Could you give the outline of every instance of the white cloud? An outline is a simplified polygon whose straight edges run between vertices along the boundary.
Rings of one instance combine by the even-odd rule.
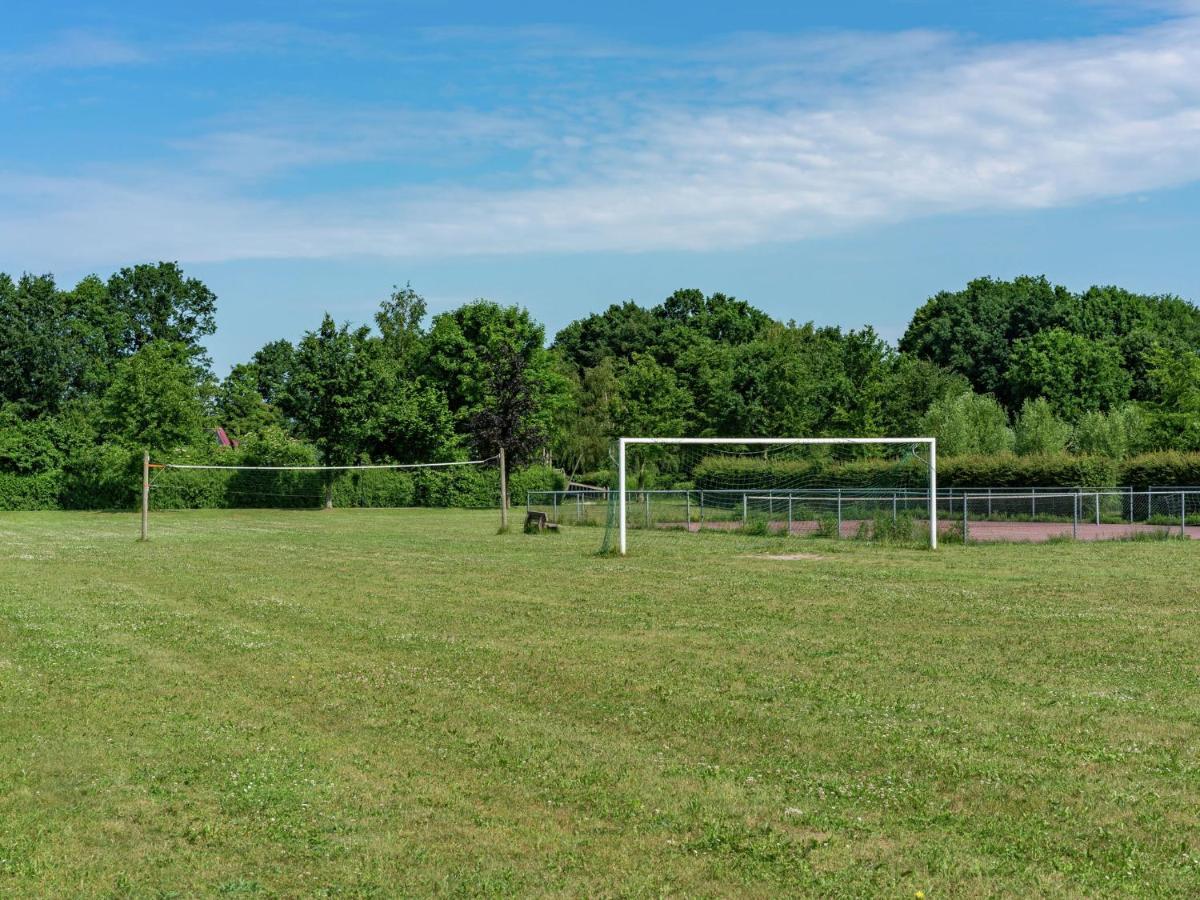
[[[976,48],[924,32],[866,38],[832,34],[796,41],[743,37],[726,47],[731,69],[713,76],[731,92],[707,104],[667,92],[636,97],[627,108],[612,109],[611,97],[579,97],[578,108],[521,115],[469,111],[420,115],[376,110],[345,111],[317,128],[297,128],[285,113],[274,124],[223,129],[186,147],[187,167],[34,179],[0,172],[0,243],[14,259],[85,264],[158,257],[195,261],[261,257],[313,258],[363,254],[393,257],[548,251],[706,249],[812,237],[868,224],[943,213],[1051,207],[1169,187],[1200,180],[1200,19],[1180,18],[1156,27],[1109,37]],[[526,160],[505,181],[409,184],[398,178],[339,192],[316,188],[286,196],[269,194],[270,178],[287,171],[295,182],[314,167],[384,161],[397,167],[465,150],[476,153],[522,151]],[[821,98],[810,89],[825,59],[852,57],[856,72],[883,67],[892,77],[853,79]],[[722,55],[711,48],[693,48],[693,56]]]
[[[34,70],[103,68],[144,62],[147,57],[138,46],[108,35],[84,30],[70,30],[57,35],[52,41],[20,51],[0,55],[0,69],[15,72]]]

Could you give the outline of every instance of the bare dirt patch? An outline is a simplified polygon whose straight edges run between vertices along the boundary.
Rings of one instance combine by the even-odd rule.
[[[828,557],[814,553],[801,552],[797,553],[777,554],[747,554],[746,558],[790,561],[821,560]]]

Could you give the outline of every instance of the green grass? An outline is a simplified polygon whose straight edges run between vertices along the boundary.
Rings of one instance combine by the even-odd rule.
[[[1200,556],[1192,541],[945,547],[935,552],[848,542],[762,539],[770,551],[817,553],[822,559],[780,560],[744,554],[745,540],[667,532],[629,559],[598,558],[596,528],[568,529],[555,538],[497,533],[493,513],[364,511],[157,513],[151,543],[137,544],[131,515],[7,513],[0,524],[0,896],[395,895],[691,895],[786,896],[1194,895],[1200,880]]]

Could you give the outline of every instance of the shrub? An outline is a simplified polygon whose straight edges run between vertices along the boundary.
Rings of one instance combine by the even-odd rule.
[[[1015,451],[1021,455],[1036,455],[1056,454],[1064,452],[1071,434],[1071,427],[1056,416],[1048,401],[1041,397],[1024,402],[1014,428],[1015,440]]]
[[[585,472],[579,474],[570,480],[577,483],[591,485],[597,487],[615,487],[616,479],[616,474],[615,470],[604,469]]]
[[[112,510],[137,508],[140,491],[142,456],[140,452],[113,444],[106,444],[88,448],[67,462],[62,472],[61,507],[69,509],[105,509]]]
[[[0,510],[8,511],[29,510],[46,510],[58,508],[60,495],[62,488],[62,472],[52,471],[33,475],[4,472],[0,472]]]
[[[408,470],[365,470],[347,473],[335,480],[333,486],[333,501],[335,507],[356,507],[397,508],[414,506],[416,502],[416,489],[414,477]]]
[[[470,508],[493,508],[499,506],[499,471],[493,467],[483,469],[472,466],[457,466],[443,469],[423,469],[413,470],[414,488],[414,504],[420,506]]]
[[[1127,460],[1120,464],[1120,471],[1119,475],[1121,484],[1145,489],[1155,486],[1170,487],[1185,487],[1200,486],[1200,453],[1164,452],[1140,455]]]
[[[1075,427],[1071,443],[1072,448],[1076,453],[1094,454],[1120,459],[1146,448],[1147,436],[1147,423],[1145,414],[1137,404],[1131,403],[1113,410],[1107,414],[1097,411],[1088,412],[1081,417]]]
[[[511,505],[524,505],[528,491],[544,491],[565,490],[567,481],[562,471],[548,465],[534,464],[508,472],[508,491]]]
[[[927,488],[927,467],[922,460],[865,460],[839,463],[802,460],[764,460],[760,458],[709,457],[701,461],[693,471],[697,489],[712,490],[743,484],[765,490],[782,490],[805,484],[828,488],[890,487],[916,489]],[[1116,484],[1118,474],[1115,462],[1102,457],[1061,454],[1019,457],[1010,453],[939,458],[938,477],[940,487],[1102,487]]]
[[[1077,456],[1061,453],[1020,457],[1009,454],[957,457],[939,460],[938,471],[939,486],[950,488],[991,487],[1027,488],[1032,487],[1104,487],[1116,485],[1118,476],[1116,464],[1110,459],[1094,456]]]
[[[867,538],[876,543],[895,545],[908,545],[929,544],[923,530],[918,532],[918,524],[914,514],[907,512],[893,518],[890,514],[876,513],[870,523],[864,521],[860,526],[859,538]]]
[[[1014,438],[1005,410],[993,397],[968,391],[959,395],[935,401],[923,417],[920,424],[920,432],[936,437],[942,450],[948,455],[969,453],[992,454],[1013,450]]]

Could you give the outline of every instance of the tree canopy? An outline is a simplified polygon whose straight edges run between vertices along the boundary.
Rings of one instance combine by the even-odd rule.
[[[971,280],[962,290],[939,292],[918,308],[897,346],[884,341],[870,326],[852,329],[776,319],[739,297],[684,288],[647,308],[629,300],[567,324],[551,340],[526,308],[479,299],[429,315],[429,303],[409,284],[385,294],[370,324],[337,323],[329,314],[296,341],[272,339],[218,381],[213,378],[204,342],[216,329],[216,296],[172,261],[124,267],[106,279],[92,274],[65,289],[49,274],[0,275],[0,471],[20,475],[73,470],[89,460],[126,460],[134,448],[207,459],[222,452],[211,435],[219,424],[241,444],[247,459],[330,463],[448,461],[505,450],[514,463],[545,461],[582,479],[608,467],[610,442],[619,435],[740,436],[935,435],[942,453],[1097,454],[1117,458],[1152,449],[1200,450],[1200,309],[1179,297],[1143,295],[1108,285],[1076,293],[1040,277]]]

